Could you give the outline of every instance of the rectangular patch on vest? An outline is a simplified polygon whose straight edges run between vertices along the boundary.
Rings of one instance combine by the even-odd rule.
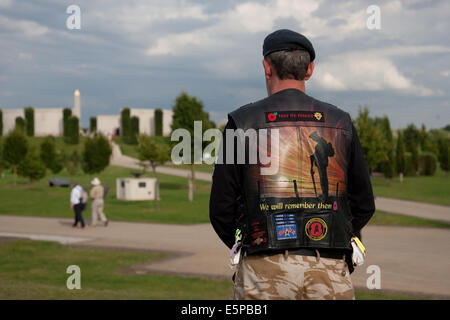
[[[323,112],[313,111],[276,111],[272,112],[265,112],[265,119],[266,123],[274,122],[295,121],[308,121],[323,122],[325,121]]]
[[[297,227],[296,223],[295,214],[275,214],[273,217],[275,225],[276,233],[277,240],[281,240],[296,239],[297,237]]]
[[[276,232],[277,240],[283,240],[292,239],[296,239],[297,237],[297,228],[296,224],[292,224],[288,225],[276,225]]]

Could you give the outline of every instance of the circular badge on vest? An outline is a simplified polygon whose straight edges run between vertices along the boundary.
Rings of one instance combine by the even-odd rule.
[[[308,237],[309,238],[314,241],[319,241],[323,239],[326,236],[327,232],[327,225],[324,220],[323,220],[319,218],[313,218],[309,220],[308,221],[305,226],[305,232]]]

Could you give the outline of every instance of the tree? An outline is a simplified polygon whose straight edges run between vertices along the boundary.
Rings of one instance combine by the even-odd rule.
[[[73,176],[77,174],[80,166],[81,158],[77,150],[74,150],[67,158],[64,156],[67,172],[68,170],[69,175]]]
[[[398,133],[397,141],[396,156],[396,167],[397,171],[400,175],[400,179],[402,182],[402,178],[406,173],[406,165],[405,152],[405,148],[402,131],[399,130]]]
[[[55,140],[53,136],[47,136],[41,144],[40,147],[40,158],[43,164],[45,165],[46,169],[50,169],[53,173],[57,173],[61,171],[63,167],[62,163],[63,161],[62,157],[58,153],[56,149]]]
[[[417,173],[419,168],[419,153],[420,137],[420,133],[419,131],[414,124],[411,124],[407,126],[407,128],[403,131],[405,144],[406,151],[411,152],[412,159],[414,167],[415,172]]]
[[[97,130],[97,118],[95,117],[91,117],[90,120],[90,131],[91,133],[95,133]]]
[[[139,133],[139,118],[135,116],[132,116],[130,120],[130,135],[128,138],[128,143],[134,145],[138,143],[137,137]]]
[[[137,150],[139,154],[139,159],[145,167],[145,161],[149,162],[153,172],[156,179],[156,190],[157,194],[155,196],[156,210],[159,210],[159,179],[157,175],[156,168],[157,166],[162,165],[166,162],[170,160],[171,149],[164,138],[160,137],[153,137],[146,135],[139,135],[137,139],[138,141],[138,145]]]
[[[82,167],[84,172],[90,174],[100,173],[102,171],[109,165],[110,157],[112,153],[112,149],[107,138],[100,134],[96,134],[93,138],[88,137],[85,141],[84,146],[82,157]]]
[[[18,129],[24,132],[25,132],[25,122],[24,118],[20,117],[16,117],[15,120],[15,129]]]
[[[64,108],[63,111],[63,135],[65,138],[68,137],[69,134],[68,129],[68,121],[71,116],[72,116],[72,110],[68,108]]]
[[[3,116],[1,108],[0,111],[0,138],[3,134]]]
[[[25,123],[26,131],[27,135],[31,137],[34,136],[35,127],[34,114],[34,110],[31,106],[26,108],[25,108],[24,112],[25,116]]]
[[[78,117],[74,116],[70,116],[67,120],[66,124],[67,134],[65,137],[65,142],[68,144],[72,144],[74,145],[79,143],[79,121]]]
[[[448,140],[443,137],[442,136],[439,140],[438,144],[439,148],[439,160],[441,169],[446,172],[447,177],[448,176],[450,169],[450,152],[449,147]]]
[[[13,172],[14,186],[16,185],[17,179],[17,168],[19,164],[23,161],[27,154],[29,147],[28,139],[22,130],[16,128],[16,129],[12,131],[5,137],[3,145],[3,158],[7,164],[11,165]]]
[[[421,129],[419,133],[420,141],[420,145],[421,151],[428,151],[432,152],[433,151],[432,148],[429,134],[428,133],[424,124],[422,124]]]
[[[159,108],[155,110],[154,118],[155,126],[155,136],[162,136],[163,134],[163,111]]]
[[[19,163],[18,168],[18,174],[24,177],[30,178],[30,183],[34,181],[42,179],[46,173],[46,168],[35,149],[36,148],[30,148],[27,153],[26,157]]]
[[[374,121],[369,117],[369,110],[366,106],[363,110],[360,106],[358,112],[358,116],[355,122],[355,127],[356,127],[361,145],[369,171],[371,174],[375,167],[383,162],[388,158],[387,154],[388,152],[387,143],[385,138],[379,127],[375,125]]]
[[[382,134],[385,142],[384,147],[385,145],[385,159],[380,165],[381,168],[385,176],[388,185],[390,184],[390,180],[394,174],[394,144],[392,132],[389,119],[386,115],[385,117],[375,119],[375,124],[379,127]]]
[[[213,127],[214,124],[210,121],[208,113],[203,110],[203,103],[194,96],[189,96],[186,92],[182,92],[176,99],[173,109],[173,118],[171,127],[172,131],[179,129],[185,129],[191,134],[191,179],[193,190],[195,190],[195,169],[194,162],[202,160],[200,159],[194,159],[194,121],[201,121],[203,131]]]
[[[125,143],[129,143],[126,141],[129,139],[131,132],[131,122],[130,109],[127,107],[121,111],[121,134]]]

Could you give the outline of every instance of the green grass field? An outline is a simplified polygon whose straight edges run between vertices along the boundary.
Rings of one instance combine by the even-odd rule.
[[[65,153],[66,155],[70,155],[76,149],[81,156],[84,144],[85,137],[81,136],[80,137],[79,144],[75,145],[66,144],[63,137],[55,137],[55,145],[56,149],[61,151]],[[35,147],[39,152],[40,144],[44,141],[45,137],[31,137],[33,138],[28,138],[29,141],[31,146]]]
[[[373,188],[375,195],[383,197],[395,198],[414,201],[431,203],[450,206],[450,176],[447,176],[442,170],[437,169],[434,176],[405,177],[403,183],[400,182],[398,177],[392,179],[390,186],[387,186],[385,178],[373,178],[372,181]]]
[[[136,264],[160,258],[162,254],[96,249],[85,249],[65,247],[55,243],[31,241],[14,241],[0,244],[0,299],[225,299],[229,296],[231,287],[229,282],[198,278],[154,275],[119,274],[117,270]],[[68,275],[65,271],[69,265],[78,265],[81,270],[81,290],[68,290],[66,286]]]
[[[216,280],[201,278],[147,274],[142,275],[127,273],[117,271],[139,263],[162,258],[162,253],[147,253],[106,249],[93,249],[66,247],[56,243],[24,240],[0,241],[0,299],[209,299],[228,299],[231,292],[231,281]],[[67,278],[71,275],[66,272],[68,265],[76,265],[80,267],[81,273],[81,290],[69,290],[66,286]],[[409,296],[386,294],[382,292],[356,291],[356,299],[413,299]]]
[[[450,224],[443,222],[436,221],[427,219],[409,216],[398,214],[388,213],[381,211],[376,211],[371,219],[367,225],[379,225],[400,226],[421,227],[444,228],[450,228]]]
[[[200,181],[196,181],[196,191],[193,202],[188,202],[188,180],[184,178],[166,175],[159,175],[160,179],[161,199],[159,212],[154,209],[154,202],[148,201],[125,201],[117,200],[115,194],[117,177],[130,177],[131,169],[111,166],[98,176],[104,184],[110,187],[105,204],[105,212],[111,220],[120,221],[132,221],[191,224],[195,223],[208,222],[210,183]],[[41,216],[52,217],[72,217],[74,213],[70,210],[69,203],[70,188],[50,188],[46,178],[30,185],[27,179],[19,178],[17,187],[12,186],[12,176],[9,172],[5,172],[5,177],[0,179],[0,214]],[[90,182],[95,176],[83,175],[71,177],[64,171],[54,176],[66,178],[72,181],[78,181],[82,186],[90,188]],[[90,216],[89,209],[84,213],[85,217]],[[153,176],[149,172],[147,176]]]
[[[103,183],[110,187],[105,204],[105,212],[110,220],[118,221],[150,222],[184,224],[209,223],[209,205],[210,183],[202,181],[196,181],[196,191],[193,202],[188,202],[188,187],[186,178],[164,175],[160,174],[161,195],[160,210],[156,212],[153,201],[125,201],[117,200],[115,195],[116,185],[116,178],[130,176],[131,169],[109,166],[99,177]],[[58,217],[72,218],[73,214],[69,207],[69,200],[70,188],[50,188],[46,179],[30,184],[26,178],[19,178],[17,187],[12,187],[12,175],[5,171],[5,176],[0,179],[0,214],[29,216]],[[424,219],[377,211],[369,223],[375,225],[415,226],[448,228],[449,224]],[[90,188],[90,182],[94,176],[82,175],[70,177],[65,170],[56,176],[78,182],[85,187]],[[89,209],[83,213],[85,218],[91,217]],[[151,172],[147,174],[148,176],[152,176]]]

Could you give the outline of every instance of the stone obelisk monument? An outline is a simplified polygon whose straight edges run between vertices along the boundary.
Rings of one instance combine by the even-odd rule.
[[[74,103],[72,111],[72,115],[77,117],[81,123],[81,99],[80,92],[77,88],[74,93]]]

